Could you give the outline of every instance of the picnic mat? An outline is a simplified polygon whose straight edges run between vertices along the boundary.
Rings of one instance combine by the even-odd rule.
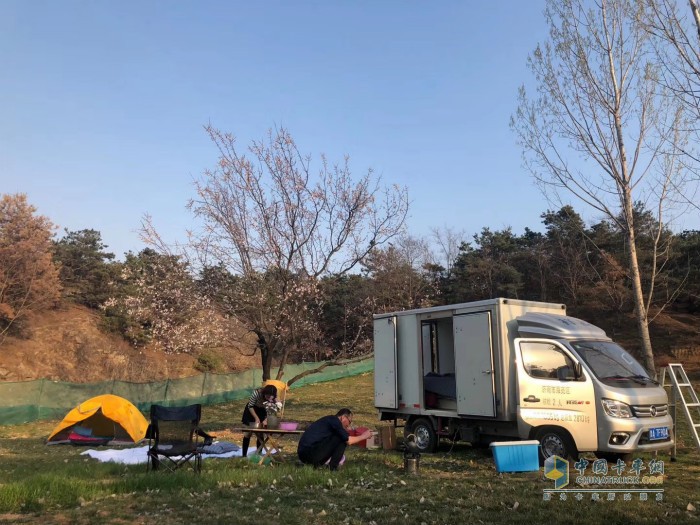
[[[146,463],[148,458],[147,453],[149,446],[141,446],[141,447],[118,449],[108,449],[98,450],[90,449],[81,453],[102,462],[112,462],[129,465],[134,464]],[[221,458],[242,457],[242,452],[239,446],[233,443],[225,442],[214,442],[213,444],[203,448],[202,458]],[[255,452],[255,448],[249,452],[249,454]]]

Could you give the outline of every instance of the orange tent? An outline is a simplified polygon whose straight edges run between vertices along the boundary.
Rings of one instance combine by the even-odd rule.
[[[129,401],[116,395],[106,394],[89,399],[71,410],[53,431],[46,442],[56,442],[68,440],[75,427],[89,430],[91,435],[107,438],[112,440],[138,442],[145,437],[148,426],[148,422],[137,408]]]

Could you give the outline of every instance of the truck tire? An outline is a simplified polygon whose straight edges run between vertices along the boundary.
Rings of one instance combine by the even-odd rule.
[[[430,420],[426,418],[417,418],[405,431],[406,435],[413,434],[415,437],[416,446],[421,453],[431,453],[436,451],[438,446],[438,438],[436,433]]]
[[[546,459],[555,455],[565,459],[576,459],[578,455],[574,442],[566,431],[555,427],[543,427],[535,432],[535,439],[540,442],[540,462],[543,464]]]

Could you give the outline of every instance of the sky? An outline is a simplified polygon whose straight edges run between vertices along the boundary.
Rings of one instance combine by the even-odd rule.
[[[546,37],[542,0],[487,2],[471,0],[263,1],[80,1],[0,0],[0,194],[25,193],[39,214],[49,217],[61,230],[98,229],[105,244],[118,256],[144,248],[137,233],[143,216],[149,214],[166,242],[184,241],[184,231],[194,225],[185,203],[194,195],[193,180],[216,164],[217,152],[202,127],[209,123],[236,136],[242,146],[262,137],[270,127],[287,127],[302,152],[340,162],[346,153],[357,176],[372,168],[385,184],[407,185],[411,205],[407,228],[412,235],[428,236],[432,227],[462,230],[468,239],[483,229],[542,230],[540,215],[551,207],[522,166],[521,152],[508,121],[516,108],[518,86],[532,81],[526,66],[527,55]]]

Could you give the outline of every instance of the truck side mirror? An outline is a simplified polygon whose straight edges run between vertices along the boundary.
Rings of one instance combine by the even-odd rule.
[[[574,364],[574,376],[576,380],[578,380],[582,378],[583,374],[581,363],[577,362],[575,363]]]
[[[561,381],[573,381],[577,380],[580,376],[580,366],[578,363],[573,365],[573,367],[567,366],[561,366],[556,369],[557,375],[557,379]]]

